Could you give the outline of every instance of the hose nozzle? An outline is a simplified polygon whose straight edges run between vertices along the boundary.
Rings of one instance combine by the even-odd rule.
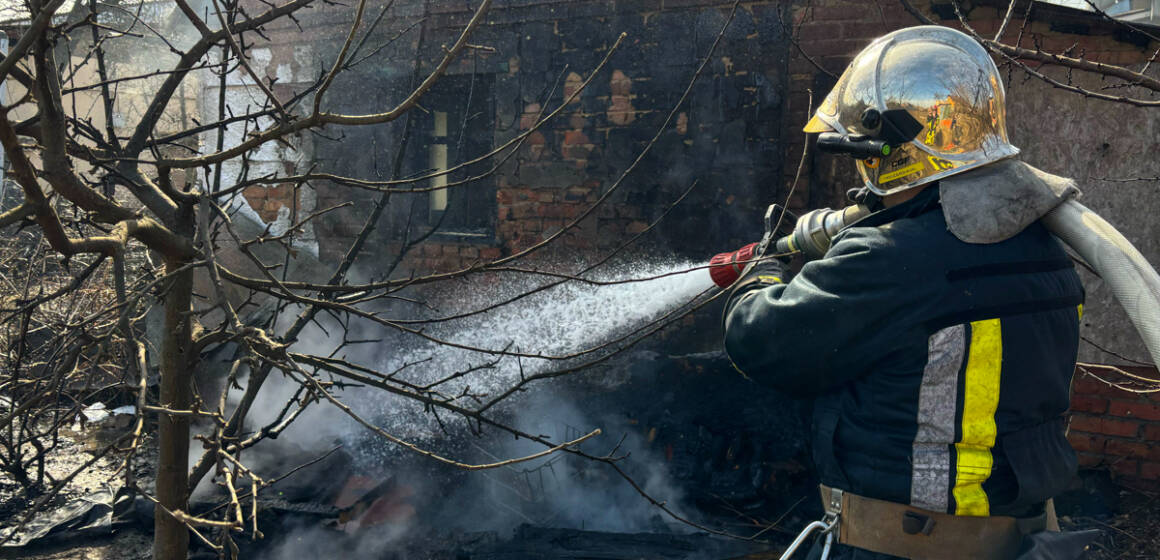
[[[751,243],[735,251],[722,253],[714,256],[710,261],[709,273],[714,283],[722,289],[726,289],[738,280],[745,267],[755,256],[758,243]]]

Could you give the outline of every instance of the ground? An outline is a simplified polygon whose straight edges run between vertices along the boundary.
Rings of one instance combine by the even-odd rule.
[[[42,560],[131,560],[151,557],[152,537],[139,529],[129,529],[109,535],[77,538],[22,548],[0,547],[0,559],[16,558]],[[92,453],[110,443],[112,435],[120,432],[123,427],[118,422],[126,422],[132,416],[121,416],[117,418],[110,417],[104,422],[82,428],[78,425],[62,431],[58,452],[51,454],[45,469],[53,478],[63,478],[92,458]],[[121,486],[123,478],[118,472],[122,461],[113,457],[106,457],[99,460],[90,468],[80,473],[52,502],[50,509],[59,508],[94,490],[107,486],[114,488]],[[0,478],[0,533],[19,523],[31,502],[20,492],[20,487],[6,478]],[[155,459],[155,451],[146,438],[133,468],[141,484],[151,486],[151,474],[148,467]]]
[[[1121,513],[1105,519],[1087,518],[1077,518],[1074,522],[1078,528],[1092,528],[1101,530],[1101,538],[1094,543],[1087,557],[1088,560],[1154,560],[1160,557],[1160,533],[1156,529],[1160,520],[1160,502],[1155,494],[1134,490],[1122,490]]]
[[[142,531],[134,529],[120,532],[108,537],[93,538],[82,541],[69,541],[22,550],[0,549],[0,559],[44,560],[145,560],[152,557],[152,536]]]
[[[1100,519],[1088,517],[1062,519],[1064,526],[1070,529],[1098,528],[1102,534],[1091,548],[1086,560],[1154,560],[1160,557],[1160,534],[1155,529],[1160,519],[1160,505],[1154,496],[1133,491],[1125,491],[1122,507],[1124,512],[1109,518]],[[0,559],[45,560],[129,560],[151,558],[151,536],[139,528],[129,528],[109,536],[70,541],[34,547],[26,550],[0,549]],[[778,557],[766,553],[742,558],[749,559]]]
[[[1065,530],[1098,529],[1102,533],[1085,558],[1091,560],[1160,559],[1160,534],[1154,529],[1160,522],[1160,501],[1154,493],[1117,486],[1103,472],[1085,471],[1085,489],[1080,498],[1062,506],[1060,521]],[[72,538],[21,548],[0,548],[0,559],[51,560],[129,560],[151,558],[151,537],[147,520],[139,517],[110,534]],[[431,542],[413,549],[427,557],[440,557],[440,552],[455,557],[507,558],[513,551],[529,547],[559,546],[560,553],[568,557],[567,542],[580,546],[601,548],[600,543],[642,543],[644,547],[661,536],[607,534],[528,527],[517,532],[514,541],[496,540],[494,534],[482,544],[483,537],[458,537],[441,540],[456,551],[432,549]],[[95,425],[84,430],[68,431],[62,441],[61,450],[48,465],[50,474],[60,477],[90,458],[93,450],[99,447],[109,426]],[[78,477],[54,503],[57,508],[105,484],[120,485],[119,461],[111,459],[98,461],[94,468]],[[29,504],[20,494],[16,485],[6,480],[0,480],[0,530],[16,523]],[[135,473],[148,482],[148,466],[154,458],[147,444],[145,454],[135,466]],[[672,537],[688,541],[687,546],[703,551],[706,543],[698,541],[696,536]],[[749,559],[775,557],[766,553],[741,557]],[[311,518],[321,531],[323,518]],[[277,541],[276,530],[270,530],[270,542]],[[210,557],[204,551],[195,557]],[[730,558],[736,553],[721,553]]]

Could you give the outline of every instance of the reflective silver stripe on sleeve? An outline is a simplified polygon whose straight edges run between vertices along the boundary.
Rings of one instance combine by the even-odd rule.
[[[966,328],[961,324],[943,329],[931,335],[928,341],[928,358],[920,388],[917,419],[918,427],[912,450],[913,458],[911,489],[911,506],[942,512],[948,511],[952,470],[950,450],[955,440],[955,425],[958,379],[965,353]]]

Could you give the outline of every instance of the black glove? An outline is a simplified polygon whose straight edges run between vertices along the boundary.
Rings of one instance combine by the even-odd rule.
[[[731,299],[749,290],[774,284],[787,282],[787,264],[791,257],[787,256],[775,258],[771,257],[774,252],[773,246],[777,238],[776,231],[777,222],[781,217],[784,211],[781,206],[774,204],[768,207],[764,217],[765,233],[754,252],[754,261],[743,271],[741,276],[734,286]]]
[[[787,265],[778,258],[760,256],[748,266],[734,286],[730,299],[734,298],[747,291],[775,284],[787,283],[789,279],[789,273]]]
[[[754,253],[757,258],[763,257],[771,252],[777,238],[776,230],[778,225],[778,221],[784,216],[788,216],[792,217],[783,207],[777,204],[771,204],[767,209],[764,216],[764,234],[762,238],[758,243]],[[788,263],[788,256],[782,261]]]
[[[884,208],[881,197],[872,192],[866,186],[850,189],[846,193],[847,198],[853,202],[868,207],[873,211],[877,211]]]

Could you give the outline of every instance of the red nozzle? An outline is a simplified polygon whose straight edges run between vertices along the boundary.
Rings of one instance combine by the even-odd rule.
[[[754,257],[757,243],[752,243],[732,252],[721,253],[713,257],[710,261],[709,273],[714,283],[722,289],[726,289],[737,281],[745,267]]]

